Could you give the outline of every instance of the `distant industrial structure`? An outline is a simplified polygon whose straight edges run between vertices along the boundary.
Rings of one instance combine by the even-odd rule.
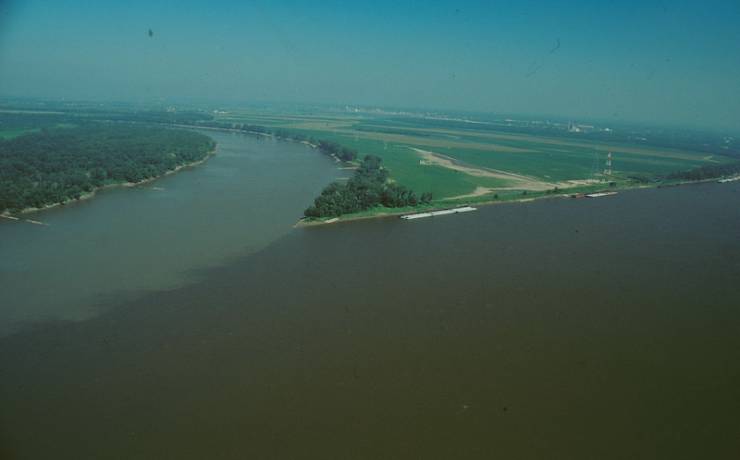
[[[612,173],[612,154],[613,153],[609,152],[606,159],[605,168],[603,173],[605,177],[607,179],[611,177]]]
[[[572,133],[591,132],[596,130],[596,127],[593,125],[578,124],[569,120],[567,130]]]

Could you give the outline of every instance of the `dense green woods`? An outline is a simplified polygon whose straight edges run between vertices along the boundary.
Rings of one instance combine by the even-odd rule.
[[[733,163],[718,165],[710,165],[698,167],[690,170],[673,173],[667,176],[668,179],[677,180],[687,180],[694,181],[710,179],[740,174],[740,162]]]
[[[334,142],[320,140],[318,144],[318,148],[323,152],[327,154],[332,155],[343,161],[348,162],[355,160],[357,157],[357,151],[348,147],[344,147]]]
[[[78,199],[84,194],[104,185],[129,182],[134,183],[159,176],[180,166],[203,159],[215,147],[215,143],[207,136],[191,131],[123,125],[88,123],[77,127],[44,129],[38,133],[24,135],[8,140],[0,140],[0,212],[21,210],[25,208],[38,207]]]
[[[320,196],[316,198],[313,205],[306,209],[305,216],[314,218],[323,217],[333,217],[366,210],[381,205],[389,208],[416,206],[421,203],[427,203],[431,201],[432,197],[430,193],[426,193],[419,197],[411,190],[403,186],[388,182],[388,172],[382,165],[382,161],[379,157],[368,155],[363,160],[353,176],[344,184],[336,182],[331,184],[323,190]]]

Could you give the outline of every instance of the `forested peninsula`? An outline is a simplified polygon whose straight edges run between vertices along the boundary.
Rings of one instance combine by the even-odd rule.
[[[349,165],[358,165],[353,175],[346,183],[335,182],[326,187],[308,208],[304,212],[304,217],[310,219],[332,218],[369,210],[377,207],[390,208],[404,208],[430,204],[433,198],[431,191],[418,194],[407,187],[397,183],[391,178],[389,172],[382,164],[382,159],[374,155],[366,155],[360,160],[356,150],[332,141],[319,139],[297,132],[281,129],[273,129],[263,126],[244,123],[227,123],[201,120],[195,123],[198,127],[232,130],[271,136],[281,139],[301,142],[310,145],[339,162]]]
[[[204,160],[215,148],[215,142],[206,135],[186,130],[107,123],[86,123],[78,126],[44,128],[37,132],[5,140],[0,139],[0,213],[15,213],[27,209],[42,208],[79,199],[104,186],[129,183],[134,184],[161,176],[180,167]]]
[[[345,183],[335,182],[326,187],[314,201],[313,205],[306,209],[305,216],[309,218],[335,217],[367,210],[379,206],[390,208],[409,207],[414,207],[420,204],[428,204],[432,198],[431,193],[425,193],[418,197],[414,191],[390,181],[387,170],[382,166],[382,159],[372,155],[366,155],[352,177]]]
[[[715,165],[708,165],[702,166],[689,170],[672,173],[667,176],[667,179],[671,180],[694,181],[701,181],[736,175],[740,173],[740,162],[736,162],[732,163]]]

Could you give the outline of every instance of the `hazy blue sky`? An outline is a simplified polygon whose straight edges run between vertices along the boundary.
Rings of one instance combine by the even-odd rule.
[[[505,2],[375,0],[371,2],[307,1],[162,2],[158,1],[0,1],[4,6],[0,29],[0,95],[148,101],[162,99],[307,102],[401,106],[650,121],[720,126],[740,132],[740,2],[629,1]]]

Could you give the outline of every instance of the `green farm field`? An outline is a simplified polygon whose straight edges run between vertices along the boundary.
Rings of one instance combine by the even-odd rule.
[[[733,162],[731,157],[686,149],[648,146],[636,142],[598,141],[586,139],[576,133],[568,136],[549,136],[536,132],[514,133],[499,128],[493,123],[462,123],[458,120],[427,119],[419,117],[358,114],[289,114],[253,112],[243,110],[217,116],[219,121],[267,126],[319,139],[332,141],[359,151],[360,155],[371,154],[381,157],[393,180],[418,192],[432,192],[436,202],[489,198],[495,195],[510,196],[512,191],[537,193],[552,190],[575,190],[599,188],[610,182],[617,186],[626,186],[638,179],[649,180],[663,175],[704,165]],[[607,177],[603,174],[608,153],[613,157],[612,174]]]
[[[0,129],[0,139],[11,139],[19,136],[25,134],[36,132],[38,131],[38,129],[30,128],[12,128],[8,129]]]

